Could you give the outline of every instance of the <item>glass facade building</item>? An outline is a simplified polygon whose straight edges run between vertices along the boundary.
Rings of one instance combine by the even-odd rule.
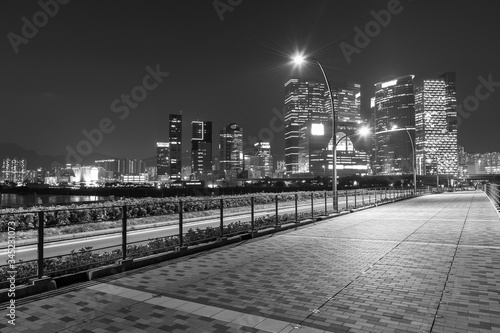
[[[202,178],[212,171],[213,166],[212,151],[212,121],[192,121],[191,157],[191,173],[198,178]]]
[[[221,129],[220,134],[219,159],[219,171],[224,173],[226,179],[235,179],[238,177],[239,173],[243,171],[244,162],[243,151],[243,130],[237,123],[232,123]]]
[[[175,180],[182,180],[182,114],[169,114],[169,132],[170,154],[170,179]]]
[[[415,128],[415,98],[413,80],[415,75],[406,75],[390,81],[375,83],[375,96],[372,107],[373,113],[373,118],[375,129],[372,166],[373,173],[377,175],[391,175],[412,174],[414,153],[411,141],[415,142],[415,130],[403,131],[389,131],[395,128]]]
[[[287,174],[296,173],[300,172],[299,161],[299,142],[300,132],[306,122],[310,121],[314,121],[319,123],[326,122],[331,118],[331,113],[325,104],[328,97],[328,92],[325,84],[309,79],[301,79],[291,78],[285,85],[285,161]]]
[[[332,111],[329,93],[325,85],[312,80],[298,79],[291,79],[285,85],[286,132],[285,137],[285,160],[288,174],[308,174],[329,176],[332,170]],[[361,124],[360,106],[361,88],[360,84],[349,82],[335,83],[332,87],[332,92],[334,103],[336,133],[341,134],[336,141],[345,136],[355,134]],[[342,171],[338,174],[367,174],[367,157],[366,153],[353,149],[348,151],[337,150],[337,169]],[[343,139],[344,142],[350,139]]]
[[[157,142],[156,169],[156,173],[159,180],[162,178],[164,179],[168,177],[170,169],[170,144],[167,142]]]
[[[415,106],[416,140],[417,160],[416,165],[418,174],[423,175],[430,175],[441,174],[458,175],[459,172],[458,159],[456,97],[456,81],[454,73],[446,73],[439,77],[432,79],[423,79],[415,88]]]

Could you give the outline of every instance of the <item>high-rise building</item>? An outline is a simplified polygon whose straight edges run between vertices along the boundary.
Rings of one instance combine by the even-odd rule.
[[[5,158],[2,162],[2,180],[7,181],[18,183],[23,183],[27,175],[27,163],[26,159],[10,158]]]
[[[239,173],[243,171],[243,130],[237,123],[232,123],[221,129],[220,133],[219,160],[220,165],[219,168],[219,172],[223,172],[226,178],[231,179],[236,179]]]
[[[168,178],[170,169],[170,144],[167,142],[157,142],[156,170],[156,174],[159,180],[165,180]]]
[[[319,123],[327,122],[331,117],[331,112],[329,112],[325,103],[328,97],[328,91],[325,84],[312,79],[301,79],[293,78],[285,83],[285,157],[286,169],[288,174],[300,172],[299,163],[299,142],[300,132],[305,122],[312,121]]]
[[[356,143],[361,139],[353,135],[358,131],[363,124],[361,117],[361,85],[358,83],[348,82],[334,83],[334,101],[336,120],[336,163],[338,176],[349,175],[366,175],[369,171],[369,165],[368,156],[361,145]],[[332,143],[330,141],[327,151],[331,151],[332,147]]]
[[[182,180],[182,114],[169,114],[169,133],[170,155],[170,179],[175,180]]]
[[[413,82],[414,75],[406,75],[392,80],[375,84],[375,95],[373,108],[374,116],[373,116],[375,128],[374,149],[374,155],[372,168],[374,174],[383,175],[392,175],[409,174],[413,173],[413,154],[412,141],[415,142],[415,98]],[[397,131],[390,131],[396,128],[413,128],[407,132],[403,130]]]
[[[203,178],[212,172],[213,163],[212,142],[212,121],[192,121],[191,157],[191,171],[194,176],[198,178]]]
[[[260,141],[254,144],[254,150],[253,154],[249,155],[245,155],[245,170],[248,171],[248,178],[257,178],[272,177],[273,169],[273,159],[271,153],[271,147],[269,142],[264,142]]]
[[[458,175],[458,154],[457,133],[456,92],[456,81],[454,73],[446,73],[439,77],[431,79],[425,79],[415,86],[415,116],[416,138],[415,144],[417,153],[416,167],[418,174],[424,175],[443,174]]]
[[[307,112],[307,104],[308,96],[300,91],[311,91],[304,89],[305,83],[301,84],[300,79],[294,84],[289,82],[290,87],[296,89],[286,93],[291,97],[288,104],[296,109],[303,105],[305,111],[299,115],[300,121],[295,121],[296,137],[293,138],[297,141],[297,165],[292,173],[330,176],[333,167],[332,154],[332,107],[328,90],[321,85],[319,94],[316,89],[312,89],[312,96],[317,98],[309,98],[318,109],[312,108],[313,112]],[[355,134],[361,125],[360,104],[360,84],[350,82],[334,83],[332,89],[335,112],[335,131],[337,135],[335,144],[350,141],[352,149],[337,149],[337,161],[336,165],[340,175],[367,174],[367,154],[352,147],[352,141],[345,136]],[[307,102],[301,103],[296,102],[301,99]],[[312,80],[307,80],[308,85]],[[318,103],[318,99],[323,100]]]
[[[342,132],[348,135],[354,134],[358,130],[360,125],[362,122],[360,110],[361,110],[361,95],[360,91],[361,87],[359,83],[346,82],[341,83],[335,83],[332,89],[334,90],[334,102],[337,126],[336,124],[336,133]]]

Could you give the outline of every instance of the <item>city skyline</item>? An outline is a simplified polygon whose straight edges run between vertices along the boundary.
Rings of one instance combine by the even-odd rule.
[[[321,72],[311,66],[298,70],[289,65],[290,56],[298,50],[313,55],[322,61],[332,81],[361,82],[361,118],[369,118],[369,97],[374,83],[413,73],[418,79],[449,71],[457,72],[457,102],[465,107],[459,114],[460,124],[458,143],[471,152],[498,151],[498,133],[493,126],[498,116],[500,71],[496,61],[499,50],[490,42],[498,29],[490,2],[475,6],[446,1],[438,3],[402,1],[387,25],[379,24],[380,31],[363,42],[357,31],[364,31],[369,22],[378,22],[373,14],[387,10],[388,1],[330,3],[326,1],[307,2],[301,1],[250,2],[241,4],[223,14],[223,20],[210,2],[200,2],[195,6],[179,3],[174,4],[111,2],[103,4],[95,2],[58,4],[58,12],[37,28],[36,34],[13,48],[12,35],[23,36],[23,17],[32,23],[34,14],[44,9],[37,3],[23,3],[4,1],[0,26],[6,37],[0,47],[5,60],[3,97],[0,101],[3,128],[0,134],[0,143],[15,143],[41,154],[57,155],[65,153],[67,147],[76,150],[81,141],[93,136],[95,144],[90,147],[93,151],[117,157],[144,158],[155,156],[155,143],[168,139],[168,114],[183,111],[183,133],[189,133],[191,121],[199,119],[212,120],[215,131],[232,122],[245,125],[245,144],[252,146],[251,138],[257,139],[262,129],[267,129],[277,110],[283,114],[283,83],[294,77],[311,77],[321,82]],[[275,131],[270,141],[274,154],[284,151],[284,131]],[[346,44],[358,49],[347,56]],[[189,136],[184,135],[183,146],[189,148]],[[422,39],[409,38],[418,31]],[[172,30],[177,24],[187,28]],[[258,17],[261,27],[253,24]],[[128,101],[121,94],[133,96]],[[100,129],[102,137],[96,134],[95,129]],[[93,20],[90,28],[86,20]],[[474,97],[478,90],[481,98]]]

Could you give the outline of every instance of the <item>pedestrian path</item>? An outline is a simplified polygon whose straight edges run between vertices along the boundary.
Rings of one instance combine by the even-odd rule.
[[[0,332],[284,332],[500,332],[500,218],[484,193],[478,191],[430,195],[385,205],[319,222],[308,226],[236,244],[55,291],[18,301],[16,309],[16,326],[7,325],[7,318],[0,325]]]

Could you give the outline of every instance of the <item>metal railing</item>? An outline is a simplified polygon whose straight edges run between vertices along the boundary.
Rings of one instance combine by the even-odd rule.
[[[19,283],[33,278],[52,277],[86,270],[115,262],[120,259],[124,260],[183,248],[226,239],[233,236],[253,234],[264,229],[279,228],[284,225],[333,214],[333,196],[331,191],[308,192],[231,196],[215,198],[210,197],[171,199],[145,201],[139,204],[122,205],[116,206],[103,204],[80,208],[60,208],[51,210],[0,212],[0,259],[7,253],[7,226],[15,225],[16,241],[16,249],[24,248],[33,252],[36,245],[36,254],[28,255],[25,260],[16,262],[17,272],[23,272],[23,276],[16,279]],[[413,197],[413,189],[381,188],[338,191],[339,212]],[[71,243],[66,244],[66,251],[46,256],[46,250],[57,242],[74,241],[84,241],[85,246],[77,251]],[[9,269],[9,265],[0,265],[0,288],[4,288],[4,276]],[[148,230],[155,231],[155,237],[143,237],[132,241]],[[102,245],[102,239],[112,235],[108,240]],[[198,225],[203,225],[205,229],[199,229]],[[21,245],[21,238],[26,238]],[[57,235],[64,232],[68,235]]]
[[[492,202],[494,206],[497,210],[500,210],[500,185],[496,184],[486,183],[483,187],[484,192],[485,192]]]

